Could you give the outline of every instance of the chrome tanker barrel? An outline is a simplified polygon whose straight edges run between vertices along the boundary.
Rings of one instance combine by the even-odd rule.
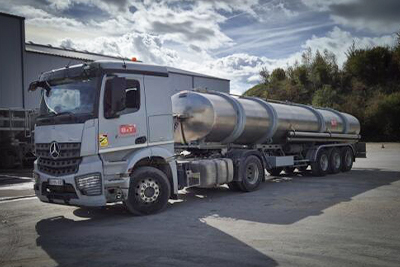
[[[287,140],[312,140],[312,138],[330,138],[354,140],[359,138],[360,125],[358,120],[350,114],[342,113],[332,109],[316,108],[310,106],[292,103],[282,103],[268,102],[258,98],[242,97],[236,97],[218,92],[183,91],[172,96],[173,112],[178,120],[175,126],[175,142],[185,144],[196,142],[228,144],[232,143],[244,145],[270,143],[281,143]]]

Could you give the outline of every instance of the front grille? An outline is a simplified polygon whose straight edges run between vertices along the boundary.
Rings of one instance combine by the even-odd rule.
[[[51,143],[37,143],[36,146],[36,154],[38,157],[38,168],[41,172],[55,176],[67,175],[77,173],[81,162],[80,151],[80,143],[58,143],[59,149],[60,149],[59,154],[57,158],[53,158],[50,153],[50,149]]]

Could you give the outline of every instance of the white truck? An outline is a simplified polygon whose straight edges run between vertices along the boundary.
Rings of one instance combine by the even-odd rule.
[[[284,170],[288,175],[295,170],[305,171],[310,167],[313,174],[319,176],[350,170],[356,157],[365,157],[365,143],[359,143],[360,123],[353,115],[332,110],[291,103],[268,101],[257,98],[239,97],[203,88],[194,90],[172,77],[172,71],[167,68],[131,62],[99,61],[88,64],[72,66],[44,73],[30,85],[29,90],[42,89],[42,99],[35,129],[35,144],[37,159],[34,164],[35,190],[37,197],[44,202],[81,206],[104,206],[108,203],[123,202],[131,213],[141,215],[155,213],[165,208],[170,198],[177,198],[179,190],[188,187],[211,187],[226,184],[232,189],[247,192],[256,190],[265,178],[266,171],[273,175],[278,175]]]

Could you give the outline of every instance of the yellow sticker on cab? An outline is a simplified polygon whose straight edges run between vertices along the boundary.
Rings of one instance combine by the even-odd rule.
[[[99,141],[100,147],[107,147],[109,145],[108,140],[108,136],[105,134],[100,134],[99,137]]]

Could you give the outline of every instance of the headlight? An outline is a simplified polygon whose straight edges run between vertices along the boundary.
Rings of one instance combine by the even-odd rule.
[[[32,177],[34,180],[34,184],[39,184],[40,182],[40,178],[39,174],[38,174],[34,172],[32,173]]]
[[[82,176],[79,176],[75,177],[76,186],[80,191],[83,195],[92,196],[101,195],[102,193],[102,187],[101,174],[99,173],[93,173],[95,174],[90,174]]]

